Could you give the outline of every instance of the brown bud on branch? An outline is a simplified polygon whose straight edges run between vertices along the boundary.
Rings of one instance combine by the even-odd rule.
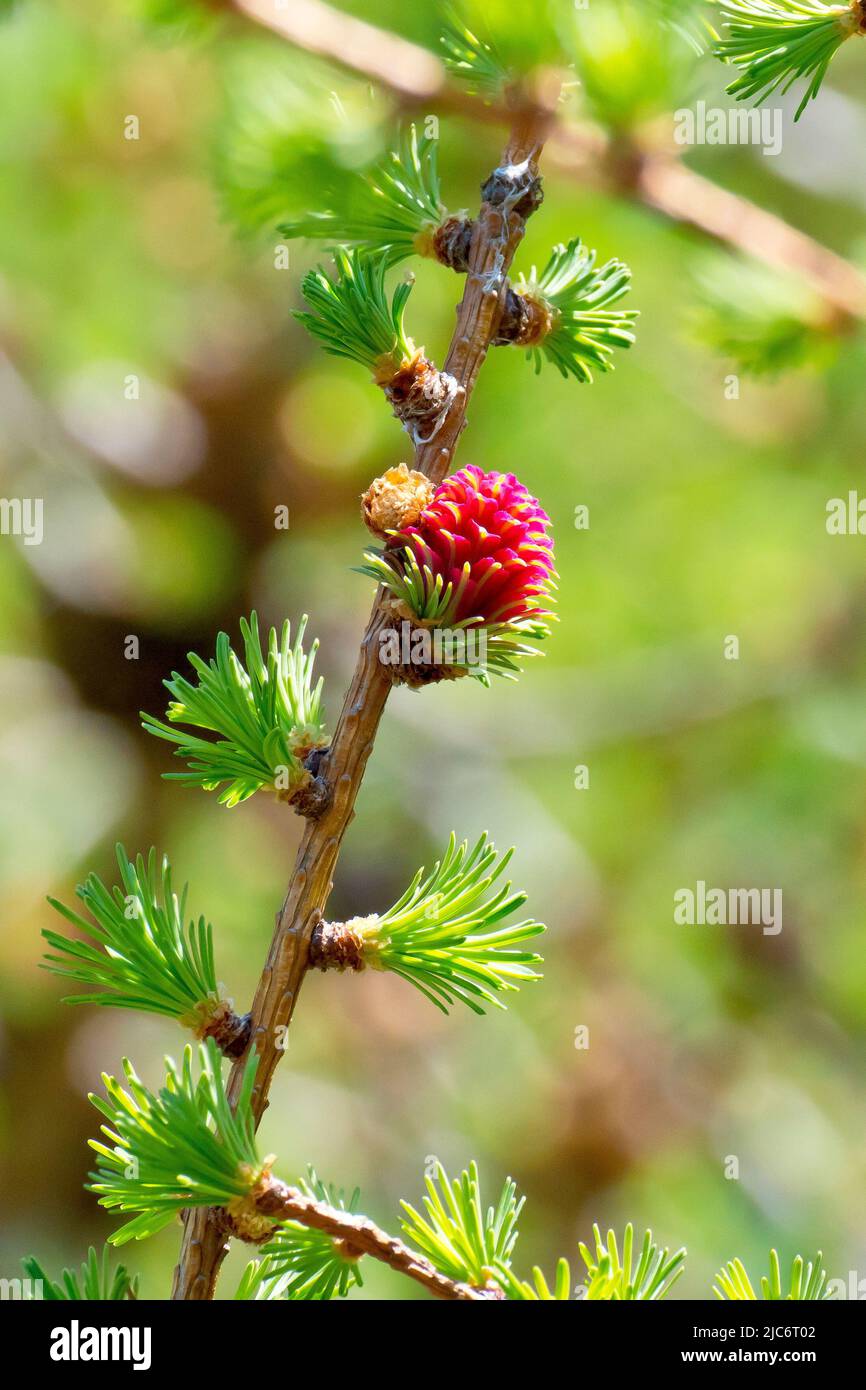
[[[196,1036],[202,1040],[212,1037],[223,1055],[232,1059],[240,1058],[245,1052],[250,1040],[251,1032],[251,1013],[240,1016],[236,1015],[229,1001],[223,1000],[218,1003],[213,1010],[196,1031]]]
[[[439,431],[453,401],[462,389],[453,377],[439,370],[424,355],[421,350],[411,358],[405,358],[397,365],[391,357],[380,360],[374,376],[392,406],[394,415],[401,423],[416,447],[430,442]]]
[[[539,345],[555,328],[560,315],[542,297],[516,291],[509,285],[506,290],[502,317],[496,335],[492,341],[494,345],[513,345],[527,348]]]
[[[348,970],[359,972],[366,968],[367,961],[364,955],[364,939],[360,928],[377,920],[373,917],[352,919],[345,923],[330,923],[320,922],[315,928],[310,942],[309,963],[311,967],[324,971],[335,969],[341,972]]]
[[[434,491],[432,483],[425,475],[402,462],[374,481],[362,496],[362,517],[369,530],[381,539],[386,540],[390,532],[399,531],[415,522],[431,500]]]

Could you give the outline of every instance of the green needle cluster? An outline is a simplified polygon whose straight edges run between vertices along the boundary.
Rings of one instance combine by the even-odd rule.
[[[684,1271],[685,1249],[681,1248],[672,1254],[666,1249],[659,1249],[653,1241],[651,1231],[646,1231],[639,1253],[635,1251],[633,1226],[629,1222],[623,1235],[621,1256],[615,1232],[609,1230],[604,1240],[597,1224],[593,1228],[594,1249],[582,1243],[578,1246],[587,1271],[585,1282],[587,1300],[632,1301],[636,1300],[653,1301],[665,1297]]]
[[[770,1274],[760,1278],[761,1297],[765,1300],[780,1301],[824,1301],[832,1296],[827,1287],[827,1274],[823,1267],[823,1258],[820,1250],[808,1264],[799,1253],[794,1257],[787,1283],[783,1285],[779,1255],[773,1248],[770,1252]],[[716,1297],[723,1300],[754,1301],[758,1298],[744,1265],[740,1259],[733,1259],[717,1273],[713,1289]]]
[[[616,348],[627,349],[636,341],[632,326],[638,315],[636,311],[614,311],[609,308],[628,292],[631,276],[630,268],[614,258],[600,267],[596,267],[596,253],[587,249],[578,237],[556,247],[540,276],[534,267],[528,279],[522,277],[517,292],[546,305],[552,316],[552,328],[529,352],[539,373],[545,358],[553,363],[564,377],[572,376],[582,382],[593,382],[593,370],[606,372],[614,369],[612,355]]]
[[[405,280],[398,285],[389,301],[384,279],[390,260],[388,253],[338,250],[334,252],[335,270],[332,278],[321,268],[308,272],[302,283],[302,293],[311,310],[296,313],[296,317],[329,354],[358,362],[384,381],[393,376],[403,361],[411,361],[416,354],[415,345],[407,335],[404,324],[404,311],[412,289],[412,280]]]
[[[538,1266],[533,1268],[530,1280],[522,1280],[509,1268],[498,1268],[496,1272],[497,1281],[508,1299],[518,1301],[569,1301],[572,1297],[572,1278],[569,1262],[562,1257],[557,1264],[552,1287],[548,1284],[546,1277]]]
[[[283,224],[278,229],[286,239],[301,237],[328,241],[332,245],[381,254],[387,267],[415,254],[423,253],[426,239],[448,216],[441,199],[437,165],[438,141],[425,137],[419,138],[414,123],[402,137],[398,148],[368,172],[347,176],[341,184],[341,207],[325,212],[311,212]]]
[[[52,1280],[38,1260],[32,1256],[23,1259],[22,1263],[26,1277],[41,1287],[38,1297],[46,1301],[118,1301],[137,1298],[138,1277],[131,1277],[123,1265],[111,1266],[109,1260],[109,1247],[105,1245],[101,1260],[92,1245],[79,1270],[64,1268],[58,1281]]]
[[[457,1001],[482,1015],[487,1005],[504,1007],[498,995],[541,977],[535,967],[543,962],[539,954],[525,949],[525,943],[545,931],[544,926],[530,918],[507,926],[499,925],[527,901],[525,892],[512,893],[510,882],[495,886],[511,858],[512,850],[501,856],[484,833],[470,851],[467,840],[458,845],[452,833],[446,852],[429,873],[420,868],[402,897],[383,915],[356,919],[331,930],[340,946],[346,937],[357,955],[351,965],[390,971],[409,982],[445,1013]],[[338,959],[319,962],[325,970],[333,963],[345,969],[345,953]]]
[[[131,863],[122,844],[115,847],[121,882],[110,891],[96,874],[90,874],[76,892],[93,919],[87,919],[51,897],[49,903],[95,944],[67,937],[46,928],[42,933],[54,953],[46,953],[46,969],[89,986],[91,991],[67,996],[64,1002],[94,1004],[147,1011],[168,1016],[189,1027],[202,1026],[222,1001],[213,958],[212,927],[202,916],[186,925],[187,885],[179,897],[173,892],[170,862],[151,848],[146,862],[141,854]]]
[[[509,69],[491,41],[482,38],[463,20],[456,7],[446,8],[447,20],[443,27],[440,40],[447,69],[453,77],[463,82],[469,91],[475,94],[492,97],[500,94],[510,81]]]
[[[433,1174],[426,1177],[426,1194],[422,1200],[424,1215],[406,1201],[400,1202],[404,1215],[402,1227],[407,1239],[431,1261],[438,1270],[456,1281],[480,1288],[495,1282],[497,1269],[508,1267],[518,1235],[517,1222],[525,1199],[517,1198],[515,1185],[509,1178],[504,1184],[496,1206],[483,1207],[477,1165],[473,1162],[456,1178],[450,1181],[441,1163],[437,1163]]]
[[[846,40],[863,29],[864,13],[847,4],[826,5],[820,0],[717,0],[725,31],[715,46],[716,56],[741,68],[741,73],[726,90],[738,99],[761,103],[778,90],[785,94],[797,81],[806,81],[806,89],[795,115],[796,121],[820,89],[832,58]]]
[[[193,1072],[193,1047],[186,1047],[180,1069],[168,1058],[166,1083],[156,1095],[146,1089],[128,1060],[124,1061],[126,1089],[116,1078],[103,1074],[106,1099],[91,1095],[91,1102],[108,1122],[100,1127],[109,1144],[91,1139],[90,1143],[99,1158],[89,1186],[105,1209],[136,1214],[110,1237],[113,1245],[147,1237],[162,1229],[186,1206],[227,1206],[235,1199],[247,1198],[264,1171],[256,1150],[251,1100],[258,1057],[252,1050],[246,1061],[241,1091],[234,1111],[229,1103],[221,1073],[220,1054],[212,1038],[197,1047],[198,1075]]]
[[[262,651],[256,612],[240,622],[246,665],[235,654],[225,631],[217,636],[215,658],[206,663],[192,652],[188,658],[199,679],[196,686],[176,672],[164,684],[174,698],[167,709],[168,724],[145,713],[141,719],[146,731],[175,745],[175,754],[190,765],[187,772],[163,774],[169,779],[208,790],[222,790],[218,800],[231,808],[265,787],[288,800],[310,780],[303,761],[310,752],[327,744],[321,704],[322,681],[311,684],[317,641],[306,654],[302,645],[307,619],[303,617],[293,644],[288,620],[279,635],[271,628],[266,655]],[[217,739],[206,738],[172,727],[178,723],[219,735]]]
[[[629,1222],[623,1235],[621,1256],[615,1232],[609,1231],[604,1241],[597,1225],[593,1227],[594,1249],[581,1243],[579,1247],[587,1272],[584,1283],[573,1287],[570,1265],[563,1257],[558,1262],[552,1288],[539,1267],[533,1268],[531,1280],[521,1280],[510,1269],[502,1268],[497,1271],[498,1281],[509,1299],[528,1301],[563,1301],[575,1298],[591,1301],[655,1301],[664,1298],[683,1272],[686,1251],[682,1248],[672,1254],[657,1247],[650,1231],[646,1231],[640,1250],[635,1260],[634,1228]]]

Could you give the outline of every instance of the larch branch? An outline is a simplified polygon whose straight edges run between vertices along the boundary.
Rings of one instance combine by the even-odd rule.
[[[251,1010],[251,1042],[259,1056],[252,1106],[257,1124],[265,1110],[271,1080],[285,1048],[285,1038],[309,962],[310,942],[324,912],[342,839],[354,813],[354,805],[391,685],[379,655],[379,633],[390,621],[379,592],[376,598],[330,747],[317,772],[330,790],[330,801],[320,818],[307,822],[293,874]],[[484,186],[484,200],[474,228],[464,292],[445,368],[459,385],[433,439],[416,447],[413,465],[437,484],[448,473],[466,418],[467,406],[479,372],[499,325],[511,262],[524,232],[526,219],[540,200],[538,161],[552,112],[548,105],[513,110],[511,134],[501,164]],[[184,1234],[172,1292],[173,1299],[198,1300],[213,1298],[217,1275],[227,1248],[225,1231],[217,1212],[199,1208],[184,1213]],[[233,1105],[237,1102],[243,1078],[243,1060],[234,1063],[227,1092]]]
[[[501,1295],[494,1291],[482,1290],[454,1280],[439,1272],[429,1260],[397,1238],[382,1230],[366,1216],[346,1212],[319,1201],[276,1179],[270,1178],[263,1191],[255,1200],[255,1208],[258,1214],[283,1220],[294,1220],[309,1228],[320,1231],[340,1242],[353,1259],[367,1255],[421,1284],[430,1293],[440,1299],[467,1301],[482,1301]]]

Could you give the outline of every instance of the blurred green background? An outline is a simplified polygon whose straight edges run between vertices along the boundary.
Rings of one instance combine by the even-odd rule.
[[[312,1162],[329,1181],[361,1188],[368,1212],[394,1229],[399,1197],[417,1202],[427,1155],[455,1170],[476,1155],[489,1196],[510,1173],[528,1196],[517,1265],[551,1264],[599,1224],[633,1222],[690,1253],[677,1296],[708,1297],[713,1272],[736,1253],[758,1274],[773,1243],[785,1257],[822,1247],[832,1275],[866,1269],[864,1110],[866,827],[866,539],[827,536],[825,502],[859,486],[866,435],[863,340],[849,339],[825,368],[724,390],[733,364],[698,344],[688,327],[706,247],[642,209],[592,192],[552,171],[516,267],[544,261],[553,242],[575,235],[632,265],[639,345],[591,388],[532,371],[516,350],[492,353],[473,401],[459,460],[517,472],[555,519],[561,618],[545,654],[519,682],[393,694],[338,867],[330,914],[334,919],[384,908],[456,832],[517,845],[513,877],[548,930],[544,981],[516,995],[508,1013],[444,1018],[401,981],[377,975],[308,978],[261,1134],[286,1176]],[[289,316],[317,247],[291,245],[288,270],[275,268],[276,221],[316,202],[333,169],[356,167],[381,152],[395,121],[384,97],[249,26],[151,25],[124,2],[27,1],[0,28],[0,459],[2,495],[44,498],[43,545],[0,539],[0,884],[2,888],[0,1081],[0,1273],[11,1277],[31,1250],[50,1268],[76,1261],[114,1225],[82,1188],[97,1118],[85,1095],[128,1054],[150,1085],[185,1039],[173,1025],[141,1015],[61,1006],[62,983],[38,969],[48,892],[67,900],[90,868],[114,883],[113,843],[167,849],[194,911],[214,921],[219,969],[240,1008],[250,1000],[292,865],[301,823],[263,795],[229,812],[212,797],[163,782],[169,750],[140,730],[138,710],[163,711],[162,679],[255,606],[267,623],[310,613],[333,727],[371,599],[371,583],[351,572],[365,543],[357,499],[370,479],[408,454],[406,438],[362,370],[325,358]],[[700,149],[688,161],[857,259],[864,215],[862,53],[841,53],[824,94],[771,160],[754,149]],[[675,926],[672,893],[703,878],[710,885],[781,887],[784,931]],[[442,119],[440,164],[448,206],[475,207],[479,182],[497,160],[497,131]],[[442,362],[460,288],[442,267],[419,263],[408,328]],[[690,62],[651,75],[650,117],[700,96],[723,101],[724,71]],[[125,1252],[148,1297],[167,1297],[179,1229]],[[414,1297],[396,1275],[374,1268],[362,1294]],[[435,16],[416,5],[399,22],[432,47]],[[343,6],[382,24],[396,18],[385,0]],[[627,86],[635,53],[626,44],[605,59]],[[230,1295],[246,1252],[233,1250],[219,1289]],[[740,637],[739,661],[723,659],[727,635]],[[290,507],[290,530],[273,527],[278,506]],[[140,139],[123,138],[128,115],[139,117]],[[578,505],[589,507],[590,529],[574,529]],[[727,1156],[739,1158],[739,1181],[724,1177]],[[589,1050],[574,1047],[579,1025],[590,1028]],[[579,764],[589,767],[589,789],[574,788]]]

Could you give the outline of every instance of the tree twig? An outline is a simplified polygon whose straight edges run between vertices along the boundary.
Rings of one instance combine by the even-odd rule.
[[[866,319],[866,280],[855,266],[774,214],[686,168],[673,158],[653,154],[643,160],[637,176],[637,194],[642,202],[676,222],[687,225],[735,249],[797,274],[817,291],[837,317],[843,321]]]
[[[363,639],[356,668],[327,754],[318,771],[330,790],[331,800],[321,817],[307,823],[294,871],[252,1007],[251,1041],[259,1055],[252,1105],[257,1124],[265,1109],[272,1076],[285,1048],[287,1031],[309,962],[310,940],[324,912],[342,839],[353,816],[355,802],[391,685],[379,655],[379,633],[391,620],[378,595]],[[414,466],[437,483],[447,474],[465,422],[469,398],[501,316],[510,265],[530,215],[540,200],[538,161],[552,114],[549,104],[513,111],[511,135],[501,165],[484,185],[482,206],[474,228],[464,292],[445,368],[459,385],[434,438],[415,447]],[[174,1280],[173,1299],[211,1299],[226,1247],[225,1231],[217,1212],[199,1208],[185,1212],[183,1242]],[[227,1086],[230,1102],[237,1102],[243,1078],[243,1062],[237,1061]]]
[[[399,1239],[388,1234],[365,1216],[340,1210],[317,1200],[271,1176],[254,1200],[256,1215],[285,1220],[294,1220],[311,1229],[320,1231],[341,1243],[347,1258],[355,1259],[368,1255],[419,1283],[437,1298],[464,1301],[484,1301],[492,1297],[502,1297],[497,1291],[477,1289],[465,1283],[458,1282],[439,1272],[429,1260]]]
[[[278,33],[297,46],[321,56],[412,100],[431,100],[439,97],[444,80],[444,69],[438,58],[422,47],[316,0],[233,0],[234,9]]]

